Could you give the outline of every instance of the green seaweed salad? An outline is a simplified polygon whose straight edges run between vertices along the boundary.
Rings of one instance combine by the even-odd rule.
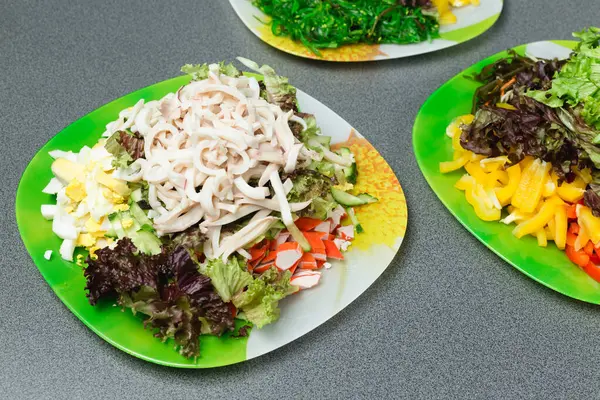
[[[253,4],[266,14],[272,18],[271,26],[273,34],[277,36],[289,36],[292,40],[300,42],[314,53],[320,57],[319,49],[336,48],[343,45],[360,43],[375,44],[406,44],[423,42],[439,37],[439,26],[436,9],[430,0],[268,0],[253,0]]]

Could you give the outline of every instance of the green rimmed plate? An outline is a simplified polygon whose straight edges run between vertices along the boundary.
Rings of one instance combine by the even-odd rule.
[[[48,152],[56,149],[78,151],[84,145],[92,146],[99,138],[108,122],[116,119],[120,110],[134,105],[139,99],[156,100],[189,82],[187,75],[168,80],[134,92],[97,109],[62,130],[37,153],[24,172],[16,196],[17,221],[23,242],[41,274],[64,304],[86,325],[110,344],[141,359],[168,366],[184,368],[206,368],[228,365],[256,357],[278,348],[298,338],[327,321],[349,304],[368,288],[390,264],[402,242],[407,224],[407,209],[403,191],[393,171],[373,146],[338,115],[314,98],[298,90],[298,102],[303,111],[314,114],[324,134],[332,136],[333,146],[349,146],[356,156],[359,172],[357,190],[371,193],[381,201],[356,210],[366,232],[358,235],[344,261],[334,263],[331,269],[324,271],[321,283],[316,287],[285,299],[281,303],[281,317],[279,321],[260,330],[253,329],[248,338],[235,338],[225,335],[221,337],[203,336],[201,340],[200,356],[195,360],[186,359],[173,349],[173,342],[162,343],[143,327],[141,319],[106,302],[94,307],[90,306],[84,293],[85,281],[81,267],[61,259],[58,254],[60,239],[51,232],[51,222],[44,219],[40,212],[41,204],[55,203],[55,197],[41,192],[52,176],[50,168],[52,160]],[[45,250],[54,250],[50,261],[43,258]]]
[[[565,253],[551,244],[546,248],[539,247],[535,238],[529,236],[519,240],[511,234],[513,227],[496,222],[485,222],[479,219],[465,199],[464,193],[453,187],[464,172],[460,171],[442,175],[439,171],[439,162],[452,160],[452,150],[450,138],[445,134],[446,126],[457,116],[470,113],[473,95],[479,84],[464,77],[477,73],[485,66],[507,55],[505,51],[485,59],[465,70],[448,81],[429,97],[419,111],[413,130],[413,143],[415,155],[420,168],[427,181],[440,200],[465,228],[490,249],[524,274],[558,292],[576,299],[600,305],[600,284],[592,279],[566,257]],[[548,41],[528,44],[513,48],[520,54],[528,54],[542,58],[566,58],[577,43],[573,41]]]

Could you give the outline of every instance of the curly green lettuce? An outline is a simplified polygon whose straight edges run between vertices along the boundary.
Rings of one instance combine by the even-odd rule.
[[[288,202],[302,202],[312,200],[311,205],[304,210],[302,210],[299,214],[321,219],[326,219],[329,211],[333,210],[337,205],[331,194],[331,188],[337,183],[335,178],[327,176],[318,171],[310,169],[302,169],[296,171],[288,176],[292,180],[293,186],[287,196]]]
[[[181,71],[191,76],[192,81],[198,81],[203,80],[208,78],[209,72],[209,65],[206,63],[202,64],[187,64],[181,67]],[[242,73],[231,63],[227,64],[223,61],[218,63],[220,72],[225,75],[233,77],[239,77]]]
[[[213,259],[208,261],[202,272],[210,278],[213,286],[223,301],[232,303],[240,312],[239,316],[252,323],[259,328],[276,321],[279,317],[280,313],[278,304],[280,300],[292,293],[296,292],[298,288],[290,284],[291,273],[289,271],[279,272],[276,268],[272,268],[256,278],[246,271],[244,263],[240,262],[236,257],[232,257],[226,263],[219,259]]]
[[[255,279],[248,285],[247,290],[240,292],[232,298],[233,304],[242,311],[242,316],[259,328],[276,321],[280,317],[279,301],[291,294],[298,291],[298,287],[290,285],[290,281],[291,275],[290,271],[280,272],[275,268],[272,268]]]
[[[213,285],[223,301],[230,302],[233,296],[241,291],[253,282],[252,275],[244,269],[244,264],[239,262],[236,257],[231,257],[226,264],[220,259],[215,259],[209,260],[204,271],[205,274],[210,277]]]
[[[271,103],[280,106],[285,111],[291,110],[298,111],[296,95],[296,88],[290,84],[287,77],[279,76],[272,67],[265,65],[260,66],[255,62],[245,58],[239,57],[237,59],[248,68],[262,75],[262,81],[265,87],[266,100]]]
[[[600,104],[600,28],[591,27],[583,31],[574,33],[573,36],[581,39],[570,58],[560,71],[556,73],[552,81],[552,87],[547,90],[529,90],[526,95],[553,108],[568,106],[574,108],[581,105],[581,115],[588,125],[600,129],[600,112],[598,108]]]

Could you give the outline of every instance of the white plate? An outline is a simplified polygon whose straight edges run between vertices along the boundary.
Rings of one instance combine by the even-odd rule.
[[[372,284],[390,264],[402,242],[407,224],[406,202],[400,185],[393,171],[377,151],[345,121],[333,111],[310,96],[298,90],[298,101],[302,111],[315,114],[323,133],[332,137],[333,145],[350,147],[356,157],[359,175],[356,189],[360,192],[367,192],[379,198],[380,202],[356,208],[356,213],[366,232],[358,235],[347,253],[345,261],[333,263],[332,269],[323,269],[322,280],[317,287],[286,298],[281,302],[281,320],[262,329],[253,329],[247,340],[228,337],[201,337],[201,355],[195,360],[185,358],[173,349],[173,341],[163,343],[146,330],[141,320],[129,311],[123,312],[117,307],[91,307],[85,296],[85,280],[80,267],[56,257],[47,260],[42,256],[47,249],[58,249],[61,240],[51,231],[52,222],[44,219],[39,210],[42,204],[53,202],[53,196],[42,193],[42,189],[50,179],[52,158],[48,156],[48,151],[58,149],[78,151],[83,145],[94,146],[107,123],[116,119],[120,110],[132,106],[140,99],[157,100],[189,82],[189,77],[181,76],[142,89],[115,100],[83,117],[60,132],[39,151],[25,171],[18,189],[16,207],[18,224],[24,243],[38,268],[51,287],[68,308],[90,328],[109,343],[137,357],[164,365],[186,368],[203,368],[221,366],[243,361],[264,354],[296,339],[328,320],[354,300]]]
[[[503,0],[481,0],[480,6],[469,6],[452,10],[457,17],[457,23],[450,25],[443,25],[440,29],[440,38],[432,41],[406,45],[385,44],[381,45],[353,45],[343,46],[337,49],[321,49],[322,57],[318,57],[301,44],[297,43],[286,37],[278,37],[273,35],[269,26],[263,24],[258,20],[265,21],[269,18],[253,5],[251,0],[229,0],[236,13],[247,27],[257,36],[270,45],[288,53],[302,57],[332,61],[348,62],[380,60],[399,58],[430,52],[453,46],[478,36],[490,28],[499,17],[503,7]]]

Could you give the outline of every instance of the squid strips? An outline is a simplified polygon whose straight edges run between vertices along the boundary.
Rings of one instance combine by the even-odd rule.
[[[116,176],[130,182],[145,180],[148,184],[148,200],[155,229],[159,235],[178,232],[199,224],[209,238],[204,250],[212,256],[226,258],[235,252],[246,256],[242,247],[262,234],[279,218],[268,215],[273,211],[280,212],[286,226],[294,225],[290,214],[308,207],[311,201],[289,204],[285,198],[292,185],[291,181],[281,184],[280,172],[290,173],[320,157],[343,165],[346,161],[333,152],[320,153],[307,149],[290,130],[290,121],[300,124],[304,130],[307,126],[303,119],[260,97],[260,87],[256,78],[243,76],[234,77],[221,74],[218,64],[209,65],[208,78],[188,84],[158,100],[145,103],[142,99],[132,107],[121,112],[117,120],[108,124],[104,136],[109,136],[115,132],[128,130],[144,138],[143,157],[128,167],[115,171]],[[251,215],[249,224],[231,236],[222,237],[220,227]],[[275,189],[276,196],[272,196],[268,183]]]

